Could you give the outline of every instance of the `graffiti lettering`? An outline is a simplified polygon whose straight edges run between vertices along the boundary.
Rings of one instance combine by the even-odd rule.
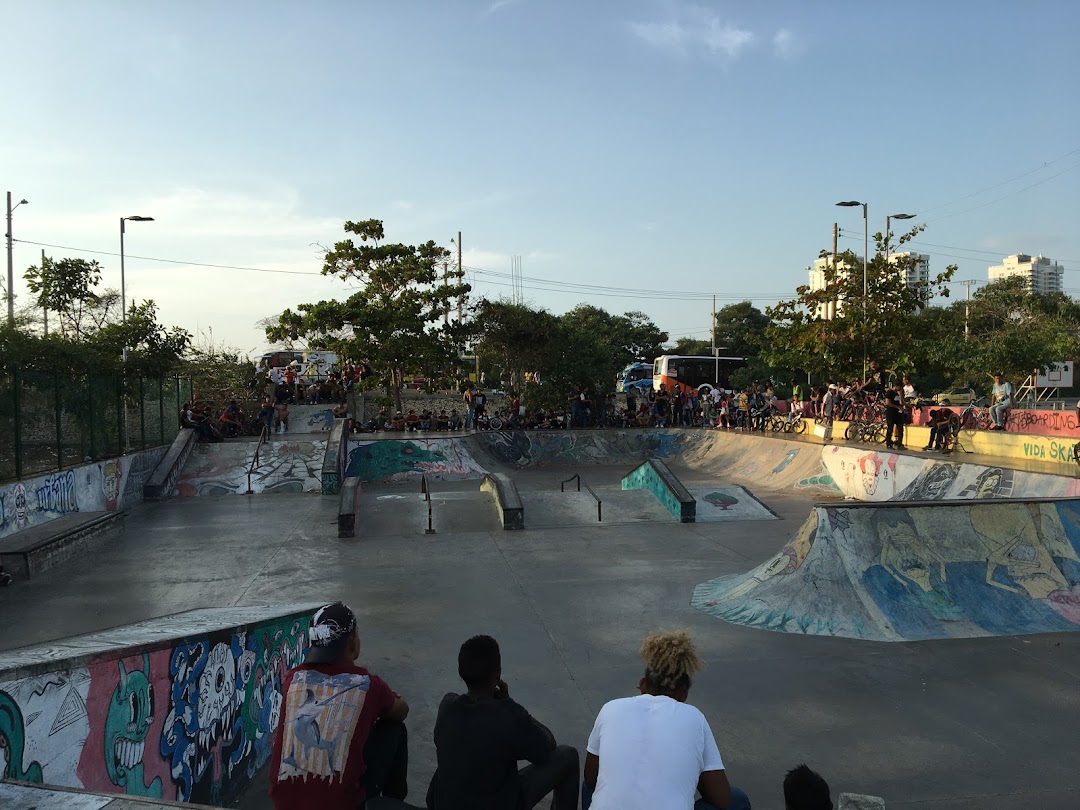
[[[1008,425],[1011,430],[1034,432],[1050,432],[1071,433],[1077,431],[1078,425],[1076,414],[1072,412],[1039,410],[1014,410],[1010,415]]]
[[[1066,462],[1072,462],[1072,446],[1055,441],[1051,441],[1048,443],[1024,442],[1024,455],[1029,458]]]
[[[46,477],[36,491],[38,509],[45,512],[52,512],[61,515],[78,511],[75,477],[74,471],[69,471]]]

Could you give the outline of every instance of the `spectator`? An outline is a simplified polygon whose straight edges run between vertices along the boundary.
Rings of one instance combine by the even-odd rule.
[[[783,784],[785,810],[832,810],[833,806],[831,799],[829,786],[821,776],[804,764],[796,767],[786,774]]]
[[[473,409],[473,427],[478,429],[481,420],[485,418],[486,412],[486,396],[482,387],[477,389],[472,399]]]
[[[406,426],[406,422],[405,418],[400,410],[397,410],[391,420],[391,429],[400,432],[405,430]]]
[[[650,634],[639,650],[646,667],[638,686],[640,695],[608,701],[599,712],[588,741],[582,793],[583,810],[624,810],[628,808],[663,808],[667,810],[748,810],[750,803],[744,792],[731,787],[709,723],[700,710],[686,703],[693,678],[704,666],[687,631]],[[695,804],[695,792],[700,792],[702,798]]]
[[[993,424],[989,430],[1005,430],[1005,423],[1009,412],[1013,406],[1013,388],[1010,382],[1005,381],[1002,373],[998,372],[993,375],[994,383],[992,390],[992,402],[989,411]]]
[[[928,426],[930,430],[930,435],[927,446],[923,447],[923,451],[938,450],[947,453],[951,452],[949,446],[952,433],[952,412],[947,409],[930,409]]]
[[[288,406],[287,402],[279,402],[276,409],[275,423],[277,427],[277,433],[282,434],[286,433],[288,428],[288,421],[289,417]]]
[[[274,367],[270,369],[269,376],[270,381],[267,388],[267,394],[277,401],[279,388],[284,384],[285,374],[284,370],[280,367]]]
[[[577,810],[579,778],[579,754],[573,747],[557,744],[551,732],[511,698],[502,674],[500,649],[494,637],[480,635],[469,639],[459,648],[458,671],[468,690],[466,694],[448,693],[439,706],[434,733],[438,766],[427,793],[427,807],[431,810],[513,810],[534,808],[548,793],[554,792],[552,807],[558,810]],[[532,764],[518,770],[519,760],[527,760]]]
[[[229,404],[222,412],[219,418],[219,429],[223,436],[232,438],[239,435],[242,431],[241,414],[239,407],[235,400],[230,400]]]
[[[256,417],[259,424],[265,428],[268,434],[272,431],[276,411],[272,402],[267,397],[263,402],[259,412]]]
[[[457,431],[461,426],[461,418],[456,409],[451,409],[448,419],[448,430]]]
[[[449,418],[445,409],[443,409],[433,419],[435,430],[447,430],[449,426]]]
[[[472,425],[474,420],[473,403],[474,392],[473,385],[470,384],[463,393],[463,401],[465,414],[464,421],[464,429],[468,430]]]
[[[913,383],[910,376],[905,374],[902,378],[902,391],[904,400],[908,402],[915,402],[918,398],[918,392]]]
[[[286,673],[283,683],[282,719],[275,735],[270,768],[270,796],[276,810],[304,810],[308,808],[363,808],[367,799],[382,795],[403,801],[407,794],[407,733],[404,723],[410,708],[382,679],[355,664],[361,649],[355,616],[347,606],[339,602],[320,608],[311,619],[309,629],[310,644],[303,664]]]
[[[418,430],[420,420],[414,409],[410,409],[405,418],[405,428],[410,432]]]
[[[901,383],[897,383],[885,391],[883,398],[885,409],[886,432],[885,441],[887,448],[906,449],[903,443],[905,419],[905,405],[903,397],[903,387]]]
[[[870,360],[866,379],[863,387],[865,391],[875,393],[881,392],[885,387],[888,379],[887,375],[894,374],[891,370],[881,368],[875,360]]]
[[[423,431],[430,430],[433,417],[431,410],[427,408],[425,408],[420,415],[419,425],[419,429]]]

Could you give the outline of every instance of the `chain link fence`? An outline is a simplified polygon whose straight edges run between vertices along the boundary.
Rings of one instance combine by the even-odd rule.
[[[191,380],[178,377],[125,377],[118,375],[66,375],[4,368],[0,373],[0,482],[31,477],[93,461],[171,443],[177,432],[181,405],[191,397]]]

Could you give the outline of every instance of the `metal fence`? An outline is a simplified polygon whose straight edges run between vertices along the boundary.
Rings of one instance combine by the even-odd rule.
[[[0,373],[0,481],[27,478],[97,460],[170,443],[177,434],[180,406],[191,397],[191,380],[178,377],[149,378],[114,375],[67,375],[4,369]]]

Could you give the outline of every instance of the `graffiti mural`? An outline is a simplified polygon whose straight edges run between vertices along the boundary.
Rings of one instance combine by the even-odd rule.
[[[268,440],[260,449],[259,463],[251,473],[251,488],[254,493],[281,493],[322,492],[322,465],[327,443],[326,439]],[[248,488],[248,471],[252,464],[256,450],[255,442],[203,444],[195,445],[176,482],[176,494],[183,496],[214,496],[246,493]]]
[[[0,674],[0,775],[8,778],[141,797],[211,804],[231,804],[247,782],[270,757],[273,736],[281,721],[284,673],[302,661],[306,643],[307,615],[296,614],[209,633],[192,641],[158,643],[157,649],[118,659],[106,652],[81,667],[5,682]]]
[[[407,480],[425,474],[434,479],[466,479],[483,477],[487,472],[473,457],[461,439],[417,439],[350,442],[345,476],[355,476],[364,481],[390,482]]]
[[[778,555],[747,574],[722,578],[697,586],[693,606],[731,622],[765,629],[890,641],[1080,630],[1080,505],[1070,501],[1034,503],[986,500],[956,506],[817,507],[798,535]]]
[[[677,455],[681,449],[700,443],[704,433],[664,430],[620,431],[514,431],[482,433],[475,437],[481,448],[498,463],[521,468],[550,465],[608,464],[638,463],[650,457],[665,458]]]
[[[122,510],[142,500],[142,486],[166,451],[164,447],[115,459],[109,459],[22,481],[0,487],[0,538],[74,512],[97,512]]]

